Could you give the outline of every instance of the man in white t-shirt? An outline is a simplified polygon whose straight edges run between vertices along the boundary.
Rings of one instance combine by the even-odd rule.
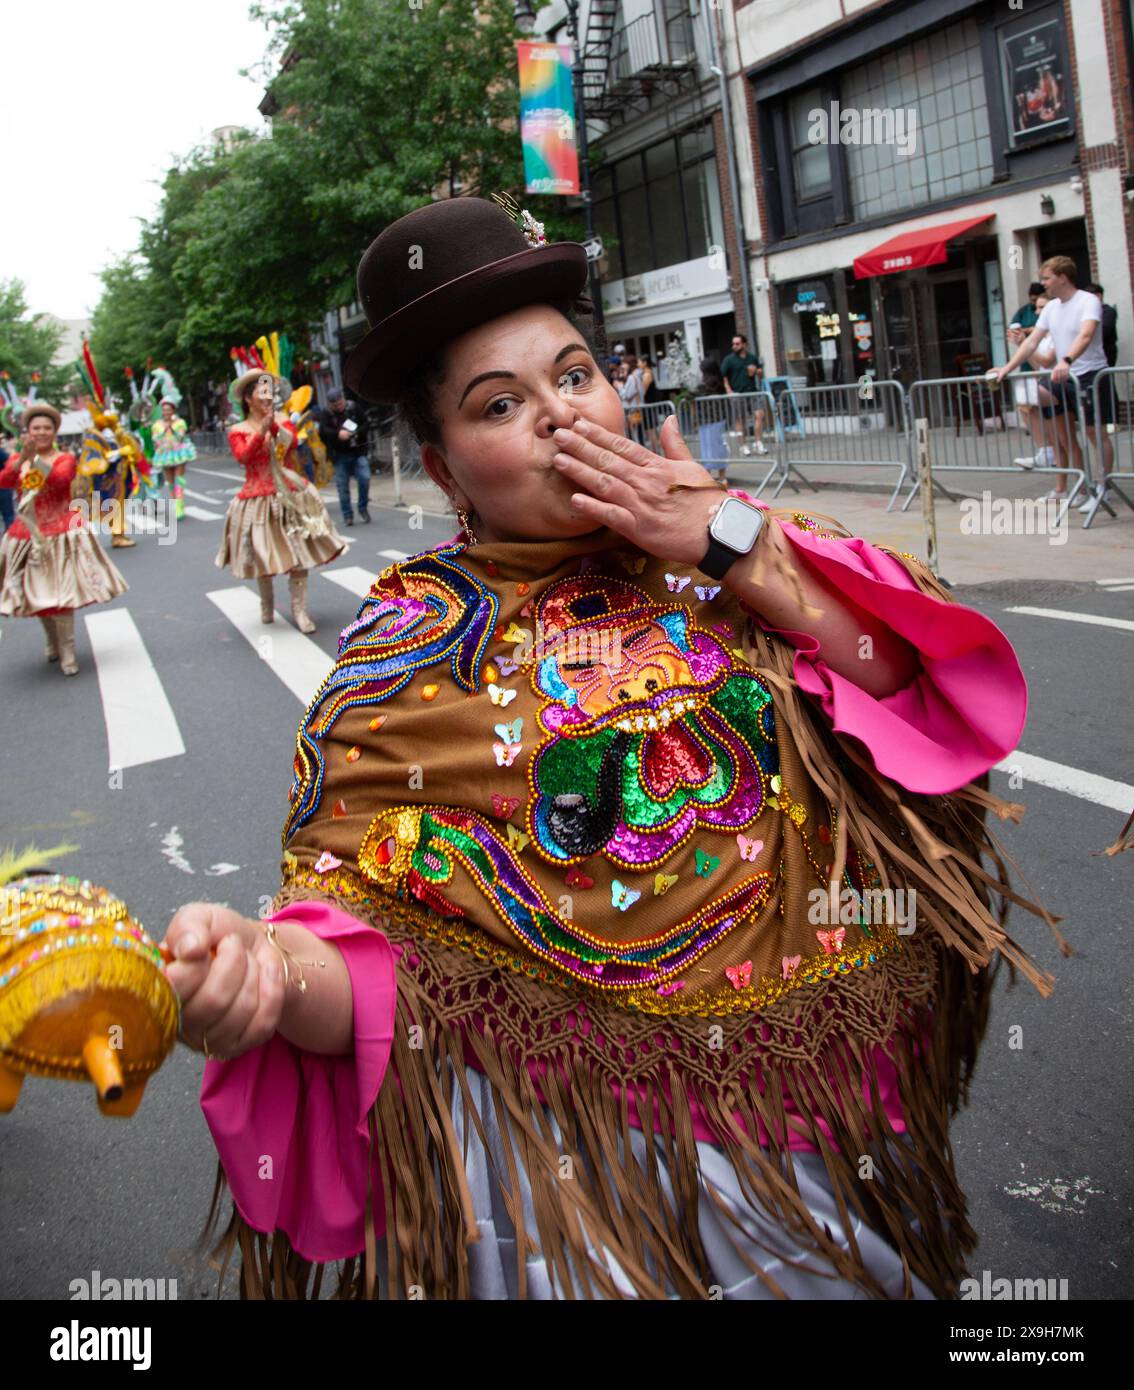
[[[1102,306],[1098,297],[1077,288],[1077,267],[1071,258],[1059,255],[1044,262],[1039,273],[1049,301],[1030,333],[1014,352],[1008,363],[988,373],[1000,381],[1033,355],[1049,332],[1055,345],[1058,360],[1052,370],[1049,388],[1054,404],[1042,412],[1046,418],[1068,413],[1078,416],[1078,403],[1082,400],[1085,423],[1102,460],[1101,480],[1094,489],[1094,496],[1101,498],[1106,492],[1106,479],[1113,467],[1113,444],[1105,427],[1112,422],[1113,394],[1104,389],[1099,392],[1099,420],[1095,419],[1093,384],[1098,372],[1108,365],[1102,343]],[[1067,430],[1073,468],[1084,467],[1076,431]],[[1094,506],[1094,498],[1089,495],[1085,507]],[[1077,392],[1068,380],[1073,377]]]

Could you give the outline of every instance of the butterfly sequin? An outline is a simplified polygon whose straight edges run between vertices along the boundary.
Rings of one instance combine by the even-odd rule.
[[[505,707],[517,697],[517,691],[513,689],[505,689],[492,682],[488,688],[491,700],[494,705]]]
[[[696,864],[696,875],[708,878],[720,865],[721,861],[719,857],[709,855],[698,848],[695,852]]]
[[[324,851],[319,857],[313,865],[314,871],[323,874],[342,866],[342,860],[334,856],[328,851]]]
[[[627,572],[633,575],[638,575],[642,573],[646,563],[646,556],[639,556],[635,558],[625,557],[620,558],[620,563]]]
[[[494,816],[506,820],[510,819],[520,804],[520,797],[506,796],[493,792],[491,796]]]
[[[669,592],[680,593],[691,583],[690,577],[686,576],[679,578],[672,574],[667,572],[665,576]]]
[[[789,979],[800,965],[802,958],[800,954],[792,956],[784,956],[782,959],[782,978],[785,980]]]
[[[641,897],[640,891],[626,888],[618,879],[614,879],[611,886],[612,906],[624,912]]]
[[[737,833],[736,838],[742,860],[755,861],[758,855],[764,846],[764,841],[750,839],[742,833]]]
[[[721,585],[707,586],[696,585],[695,590],[699,599],[704,602],[710,602],[720,593]]]
[[[678,874],[668,875],[663,872],[659,872],[655,875],[654,886],[654,895],[658,896],[663,895],[678,881]]]
[[[594,880],[580,870],[576,867],[573,867],[567,872],[565,880],[567,886],[583,889],[589,889],[594,887]]]
[[[514,826],[510,824],[507,827],[509,847],[518,853],[522,851],[526,845],[530,843],[530,837],[525,833],[519,830]]]
[[[846,929],[841,926],[830,931],[817,930],[816,935],[826,954],[831,955],[836,954],[842,946],[845,939]]]
[[[510,767],[522,749],[522,745],[517,742],[507,744],[495,740],[493,747],[495,758],[498,766]]]
[[[516,673],[520,668],[518,663],[509,657],[502,656],[498,658],[499,671],[502,676],[510,676]]]
[[[509,724],[496,724],[493,729],[505,743],[517,743],[521,740],[524,721],[522,717],[518,717]]]
[[[748,960],[737,966],[725,966],[725,974],[734,988],[738,991],[747,987],[750,983],[752,971],[752,961]]]

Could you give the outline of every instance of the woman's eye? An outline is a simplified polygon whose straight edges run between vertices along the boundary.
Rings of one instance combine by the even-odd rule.
[[[495,418],[504,418],[509,412],[509,408],[514,402],[512,398],[502,397],[491,402],[486,408],[485,414]]]
[[[590,372],[587,368],[580,366],[570,369],[561,375],[558,382],[558,389],[562,392],[569,392],[580,389],[586,383],[590,376]]]

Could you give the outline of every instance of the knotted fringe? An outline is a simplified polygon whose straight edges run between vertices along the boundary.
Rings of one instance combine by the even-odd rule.
[[[381,1174],[386,1250],[380,1265],[374,1191],[367,1201],[364,1250],[341,1264],[335,1298],[466,1298],[472,1293],[469,1247],[479,1236],[464,1164],[469,1131],[458,1135],[452,1117],[454,1085],[488,1152],[504,1152],[494,1177],[515,1228],[518,1296],[528,1295],[525,1261],[539,1253],[560,1298],[711,1298],[714,1280],[698,1230],[698,1205],[708,1199],[732,1228],[734,1251],[775,1297],[785,1290],[748,1255],[763,1246],[701,1174],[692,1106],[729,1162],[748,1205],[800,1246],[803,1260],[780,1262],[843,1278],[871,1297],[887,1296],[863,1259],[853,1231],[858,1220],[885,1238],[901,1257],[909,1297],[915,1276],[940,1297],[954,1297],[975,1239],[955,1173],[948,1131],[949,1117],[966,1099],[1000,958],[1048,995],[1053,982],[1004,931],[1009,901],[1045,919],[1068,954],[1050,913],[1011,890],[1004,851],[983,825],[986,812],[1015,821],[1023,810],[988,793],[986,778],[948,796],[929,798],[898,791],[798,693],[791,675],[793,651],[756,630],[747,649],[773,693],[779,728],[789,732],[807,773],[836,814],[832,883],[840,881],[850,840],[876,867],[884,887],[917,888],[917,931],[870,969],[799,987],[757,1016],[644,1017],[544,985],[432,940],[394,904],[374,923],[406,946],[398,968],[397,1017],[389,1071],[371,1114],[370,1148]],[[242,1297],[318,1298],[323,1268],[299,1257],[283,1233],[257,1234],[235,1212],[216,1251],[226,1261],[240,1244]],[[815,1219],[801,1196],[787,1136],[794,1129],[820,1152],[846,1240]],[[871,1052],[883,1047],[897,1074],[906,1132],[896,1135],[884,1110]],[[636,1109],[646,1142],[643,1161],[632,1152],[628,1087],[644,1096]],[[481,1114],[468,1084],[468,1063],[487,1079],[493,1113]],[[526,1226],[519,1181],[521,1168],[530,1186],[535,1228]],[[922,566],[909,568],[922,590],[949,598]],[[275,905],[319,895],[298,885],[282,891]],[[327,893],[328,900],[359,917],[359,903]],[[219,1215],[220,1177],[205,1238]]]
[[[386,931],[404,943],[391,1069],[372,1113],[371,1146],[382,1175],[387,1253],[379,1268],[373,1206],[368,1202],[364,1253],[341,1266],[335,1297],[466,1298],[472,1293],[468,1247],[478,1236],[465,1169],[465,1141],[452,1122],[453,1085],[460,1086],[466,1115],[487,1146],[487,1129],[495,1130],[505,1160],[494,1176],[516,1232],[518,1294],[526,1297],[525,1259],[539,1253],[561,1298],[712,1298],[714,1279],[698,1234],[698,1204],[704,1193],[733,1227],[735,1252],[776,1297],[784,1291],[745,1251],[760,1247],[699,1172],[692,1103],[734,1169],[740,1192],[805,1252],[797,1267],[843,1277],[874,1298],[886,1296],[863,1262],[853,1231],[856,1218],[877,1231],[900,1253],[905,1271],[945,1298],[954,1293],[974,1238],[953,1169],[947,1117],[964,1094],[987,1017],[990,971],[975,975],[928,936],[872,971],[796,992],[758,1018],[627,1020],[426,940],[391,919]],[[322,1267],[299,1258],[284,1235],[254,1233],[235,1212],[218,1250],[226,1264],[237,1242],[242,1253],[241,1296],[253,1298],[317,1298]],[[847,1237],[845,1245],[814,1218],[798,1191],[791,1150],[759,1144],[760,1125],[770,1135],[787,1136],[791,1124],[820,1151]],[[884,1038],[897,1071],[908,1134],[896,1136],[883,1107],[867,1052]],[[644,1162],[631,1150],[627,1084],[643,1087]],[[494,1113],[481,1115],[467,1083],[466,1056],[488,1080]],[[530,1185],[535,1225],[526,1229],[518,1181],[521,1166]],[[790,1097],[799,1116],[789,1121],[783,1098]],[[530,1063],[547,1064],[537,1086]]]

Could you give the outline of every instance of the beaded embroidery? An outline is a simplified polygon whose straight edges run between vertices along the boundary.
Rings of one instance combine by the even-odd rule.
[[[867,968],[904,947],[893,926],[875,927],[875,937],[829,956],[822,952],[794,961],[784,978],[766,975],[741,990],[699,989],[689,986],[680,991],[660,993],[658,988],[637,988],[614,994],[603,990],[604,980],[593,975],[578,975],[577,982],[609,1002],[634,1011],[658,1016],[691,1015],[721,1016],[761,1011],[801,987]],[[567,988],[562,972],[498,941],[466,920],[444,919],[407,901],[392,900],[367,880],[346,870],[320,878],[308,869],[288,865],[284,877],[286,886],[332,894],[346,902],[357,904],[375,916],[389,918],[434,941],[551,987]]]
[[[283,842],[318,809],[324,778],[324,760],[320,744],[345,709],[385,702],[404,688],[418,671],[449,660],[454,681],[468,693],[480,690],[480,670],[487,643],[495,627],[499,606],[497,598],[453,558],[464,548],[450,545],[390,568],[377,579],[354,620],[340,635],[339,660],[318,691],[299,728],[290,806],[283,833]]]
[[[451,882],[458,865],[473,881],[493,911],[533,954],[575,979],[609,992],[645,987],[654,988],[668,978],[684,972],[735,927],[760,912],[774,883],[766,871],[747,875],[687,919],[656,934],[622,943],[610,941],[561,914],[485,818],[472,812],[404,806],[380,813],[371,823],[358,852],[360,871],[394,898],[413,897],[444,917],[463,916],[460,908],[443,897],[440,887]]]

